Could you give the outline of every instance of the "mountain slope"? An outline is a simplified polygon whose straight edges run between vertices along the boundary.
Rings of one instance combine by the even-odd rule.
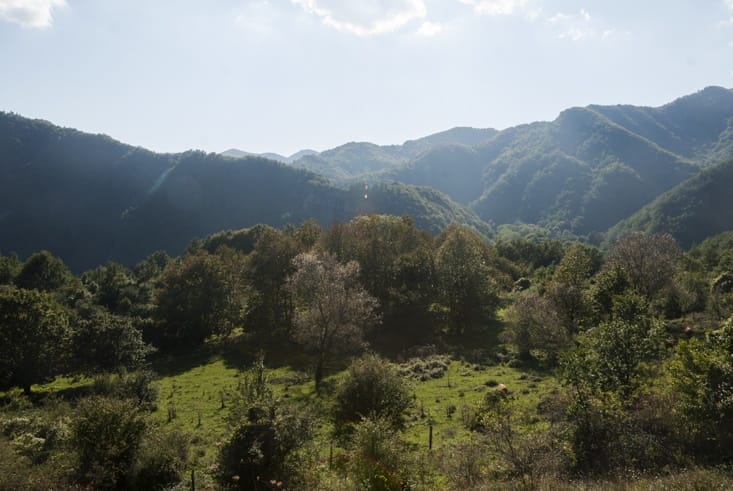
[[[401,145],[390,145],[382,146],[366,142],[351,142],[315,155],[306,155],[294,161],[293,165],[316,172],[340,184],[354,182],[360,179],[374,180],[373,174],[378,174],[408,163],[426,152],[448,146],[460,145],[465,146],[477,146],[487,141],[498,132],[493,129],[481,129],[462,127],[458,127],[414,140],[407,141]]]
[[[270,152],[258,154],[248,152],[232,148],[221,153],[221,155],[234,158],[251,157],[261,157],[287,164],[291,163],[300,158],[307,155],[314,155],[318,153],[317,151],[308,149],[301,150],[288,157],[275,153]]]
[[[262,223],[278,226],[313,218],[324,225],[351,218],[355,213],[368,212],[413,215],[418,227],[436,231],[453,221],[461,221],[487,232],[487,227],[472,213],[436,191],[399,184],[386,184],[371,188],[365,200],[363,188],[337,189],[315,174],[258,157],[232,158],[195,151],[178,154],[158,154],[126,145],[102,135],[91,135],[10,114],[0,113],[0,252],[15,251],[24,257],[40,249],[47,249],[63,258],[76,272],[112,260],[131,265],[157,249],[164,249],[173,254],[179,254],[192,239],[225,229],[240,228]]]
[[[627,106],[592,106],[564,110],[556,120],[518,126],[496,133],[485,143],[469,148],[448,150],[444,148],[433,149],[406,164],[382,172],[382,176],[407,183],[433,187],[444,192],[457,201],[469,205],[483,220],[496,223],[520,222],[538,224],[554,230],[595,236],[651,201],[660,194],[694,175],[712,162],[733,157],[733,91],[718,87],[709,87],[697,93],[684,97],[658,108]]]
[[[710,236],[729,230],[733,230],[733,196],[730,191],[733,187],[733,159],[715,166],[711,167],[662,195],[630,217],[620,222],[610,229],[606,236],[606,241],[610,243],[628,233],[635,231],[644,231],[650,233],[668,232],[672,234],[683,247],[688,248]]]

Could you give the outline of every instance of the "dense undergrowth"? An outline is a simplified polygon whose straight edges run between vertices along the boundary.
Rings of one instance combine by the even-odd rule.
[[[733,272],[729,271],[731,252],[724,237],[708,241],[685,254],[669,236],[630,235],[604,253],[586,245],[516,239],[491,245],[469,229],[451,227],[435,238],[416,230],[408,220],[389,217],[362,217],[324,231],[311,222],[284,230],[261,227],[213,236],[193,243],[184,257],[173,259],[154,254],[132,271],[112,263],[74,278],[58,259],[43,251],[22,262],[13,256],[0,257],[0,382],[0,489],[553,489],[727,489],[733,486],[733,360]]]

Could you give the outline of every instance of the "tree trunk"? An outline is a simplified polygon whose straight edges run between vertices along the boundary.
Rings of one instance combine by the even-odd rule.
[[[23,391],[24,395],[28,396],[31,395],[31,384],[24,384],[22,388],[23,388]]]

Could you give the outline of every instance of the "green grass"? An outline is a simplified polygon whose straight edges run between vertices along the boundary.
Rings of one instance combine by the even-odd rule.
[[[416,407],[409,413],[411,421],[405,435],[408,441],[424,446],[428,445],[429,424],[433,423],[433,444],[434,448],[466,438],[469,432],[464,426],[461,416],[462,408],[471,408],[479,402],[487,391],[499,389],[488,385],[504,384],[510,392],[519,407],[524,410],[533,411],[539,401],[557,386],[556,380],[547,375],[528,374],[520,369],[498,365],[485,367],[453,360],[443,378],[414,383]],[[450,417],[447,410],[451,406],[455,406],[455,411]]]

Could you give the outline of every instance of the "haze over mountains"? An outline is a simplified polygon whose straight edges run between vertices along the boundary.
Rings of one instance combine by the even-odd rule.
[[[328,151],[295,160],[292,165],[309,169],[328,177],[335,184],[342,185],[357,181],[393,180],[438,189],[476,212],[483,220],[497,224],[518,222],[539,224],[556,230],[566,230],[579,235],[597,234],[604,231],[665,191],[696,174],[700,168],[733,157],[733,91],[718,87],[708,87],[700,92],[680,98],[659,108],[628,106],[591,106],[565,110],[554,121],[533,123],[500,131],[458,128],[400,145],[382,146],[366,143],[350,143]]]
[[[488,234],[500,224],[533,224],[555,233],[581,236],[600,243],[604,233],[626,218],[613,232],[641,229],[672,231],[687,245],[733,227],[733,200],[724,190],[733,186],[732,164],[721,164],[733,157],[733,90],[712,86],[657,108],[626,106],[592,106],[564,110],[554,121],[532,123],[503,130],[456,128],[398,145],[383,146],[355,141],[320,153],[308,150],[286,157],[275,154],[254,156],[232,149],[221,155],[199,153],[159,154],[123,144],[103,135],[92,135],[7,113],[0,113],[0,251],[24,255],[45,248],[62,257],[76,271],[111,260],[132,264],[158,248],[179,254],[192,238],[225,229],[240,228],[259,223],[282,225],[313,218],[325,225],[365,212],[411,215],[419,227],[435,231],[453,221],[465,222]]]

